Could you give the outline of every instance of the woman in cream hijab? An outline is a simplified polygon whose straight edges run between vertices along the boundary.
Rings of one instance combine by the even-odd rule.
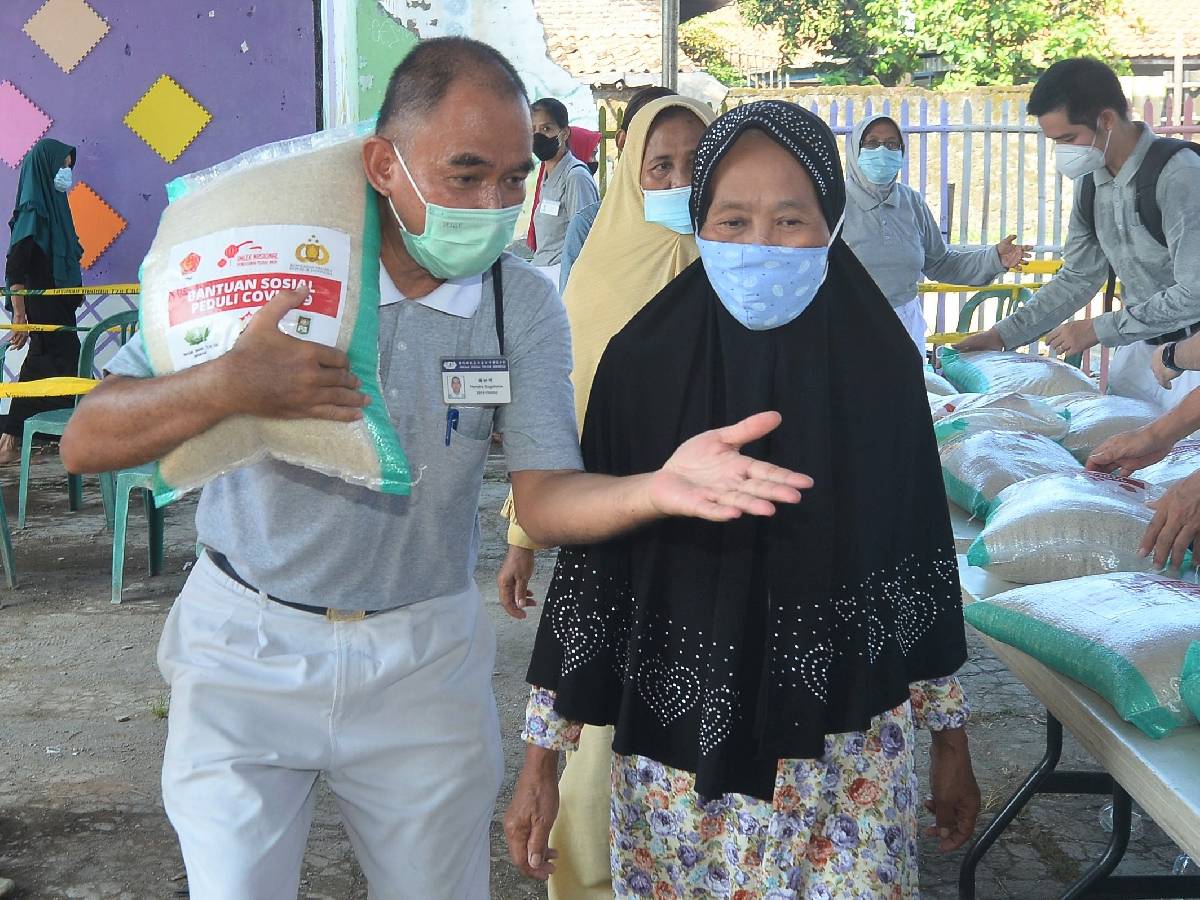
[[[696,146],[713,117],[707,105],[679,95],[656,100],[644,106],[627,126],[627,140],[594,225],[570,275],[563,297],[572,331],[577,419],[582,423],[596,367],[609,342],[645,304],[698,257],[688,206]],[[578,752],[570,758],[560,784],[560,810],[551,842],[561,853],[548,886],[551,900],[598,900],[612,897],[608,842],[612,728],[584,728]],[[532,576],[534,545],[520,528],[510,497],[504,511],[510,520],[509,553],[499,577],[501,603],[512,617],[524,619],[524,609],[534,604],[527,585]]]

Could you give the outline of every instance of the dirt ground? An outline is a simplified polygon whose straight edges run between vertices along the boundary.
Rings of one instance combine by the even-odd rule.
[[[17,881],[16,898],[166,898],[186,896],[186,883],[175,837],[161,808],[158,780],[168,698],[153,659],[163,619],[194,558],[193,502],[186,500],[168,510],[167,574],[150,580],[145,575],[145,525],[139,514],[131,521],[125,600],[120,607],[109,604],[111,549],[94,480],[87,482],[85,509],[68,513],[63,472],[52,450],[40,455],[35,467],[28,528],[15,534],[19,588],[0,595],[0,875]],[[1020,818],[980,871],[979,897],[1033,900],[1056,897],[1082,867],[1099,856],[1107,839],[1099,823],[1100,798],[1049,797],[1039,800]],[[520,877],[508,864],[499,824],[523,750],[518,737],[526,690],[523,676],[537,620],[510,621],[495,603],[495,574],[504,551],[502,525],[496,512],[507,486],[494,462],[481,501],[484,541],[478,576],[500,636],[495,685],[505,737],[507,776],[493,825],[493,897],[508,900],[545,897],[542,887]],[[995,810],[1040,756],[1042,710],[997,660],[973,640],[971,660],[962,674],[976,710],[971,736],[976,768],[988,810]],[[328,791],[321,793],[304,868],[301,898],[365,899],[367,891]],[[1178,850],[1147,818],[1120,871],[1167,874]],[[955,897],[960,853],[944,856],[927,847],[922,862],[923,896],[939,900]],[[3,478],[4,497],[15,528],[16,469]],[[1069,740],[1066,762],[1091,769],[1095,765]],[[540,562],[539,590],[550,573],[549,557]]]

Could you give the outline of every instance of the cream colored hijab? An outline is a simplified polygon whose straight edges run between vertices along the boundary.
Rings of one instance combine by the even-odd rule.
[[[704,103],[675,95],[652,101],[640,110],[628,129],[626,144],[587,240],[571,272],[563,295],[571,328],[574,360],[573,376],[578,422],[582,429],[588,398],[598,363],[610,340],[668,283],[699,256],[694,238],[645,221],[640,174],[649,133],[658,114],[676,106],[693,112],[707,128],[714,116]]]

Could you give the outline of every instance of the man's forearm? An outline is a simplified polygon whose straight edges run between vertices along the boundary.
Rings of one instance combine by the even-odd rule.
[[[512,481],[520,524],[531,539],[544,546],[598,543],[661,518],[651,500],[650,486],[652,475],[617,477],[580,472],[550,471],[513,472]]]
[[[224,393],[221,365],[219,360],[167,376],[152,378],[109,377],[82,401],[72,416],[61,442],[61,457],[68,471],[75,473],[107,472],[135,466],[159,459],[189,439],[206,431],[235,413]]]
[[[1179,405],[1153,422],[1149,427],[1153,431],[1157,443],[1164,446],[1176,443],[1200,429],[1200,389],[1192,391]]]

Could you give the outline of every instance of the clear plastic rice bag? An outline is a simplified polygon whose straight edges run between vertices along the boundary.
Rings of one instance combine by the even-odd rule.
[[[934,427],[939,443],[951,437],[969,431],[994,430],[1018,431],[1041,435],[1056,441],[1066,437],[1070,428],[1067,415],[1056,411],[1041,398],[1012,392],[960,395],[956,402],[948,399],[947,406],[954,406],[938,419]]]
[[[986,519],[993,503],[1004,490],[1014,484],[1047,474],[1079,472],[1083,468],[1067,451],[1045,436],[1023,432],[980,430],[963,433],[942,443],[939,448],[944,482],[948,498],[975,518]]]
[[[956,393],[948,395],[933,394],[927,392],[927,399],[929,404],[932,419],[935,423],[954,412],[960,404],[983,395],[970,393]]]
[[[968,563],[984,568],[1005,580],[1023,584],[1034,584],[1113,572],[1145,572],[1155,570],[1153,560],[1140,556],[1140,544],[1154,513],[1147,503],[1161,496],[1161,491],[1140,481],[1083,471],[1073,473],[1046,475],[1019,482],[1002,491],[991,506],[985,527],[968,550]],[[1190,558],[1184,560],[1184,567],[1190,570]]]
[[[1189,709],[1180,687],[1188,686],[1189,663],[1200,676],[1200,645],[1192,643],[1200,633],[1200,588],[1193,584],[1151,574],[1120,573],[1086,577],[1050,584],[1022,587],[966,606],[963,612],[968,623],[996,640],[1021,650],[1058,672],[1094,690],[1112,704],[1119,715],[1152,738],[1160,738],[1179,727],[1197,725],[1196,706]]]
[[[948,346],[942,350],[940,358],[942,373],[959,391],[984,393],[993,392],[1016,392],[1045,397],[1051,397],[1080,392],[1098,393],[1098,387],[1095,381],[1078,369],[1061,361],[1037,355],[1007,351],[978,351],[962,353]]]
[[[225,163],[173,182],[156,236],[142,266],[140,333],[155,375],[167,375],[216,358],[230,350],[253,315],[280,290],[306,286],[310,293],[303,306],[285,316],[279,328],[287,335],[343,349],[370,402],[361,420],[351,423],[311,420],[286,421],[241,417],[226,420],[164,456],[157,464],[155,495],[160,502],[196,488],[220,474],[271,457],[386,493],[408,494],[411,486],[409,467],[380,391],[378,347],[379,263],[380,233],[376,200],[361,167],[361,136],[365,125],[259,147]]]
[[[1170,487],[1200,470],[1200,440],[1186,440],[1177,444],[1162,461],[1146,467],[1136,473],[1139,479],[1163,489]]]
[[[1085,462],[1090,454],[1105,441],[1119,434],[1142,427],[1159,418],[1160,412],[1155,406],[1137,399],[1113,395],[1099,395],[1087,392],[1080,392],[1045,400],[1053,409],[1068,416],[1069,431],[1060,443],[1080,461]]]
[[[927,394],[949,395],[957,393],[957,389],[948,381],[943,377],[935,372],[927,365],[923,369]]]

